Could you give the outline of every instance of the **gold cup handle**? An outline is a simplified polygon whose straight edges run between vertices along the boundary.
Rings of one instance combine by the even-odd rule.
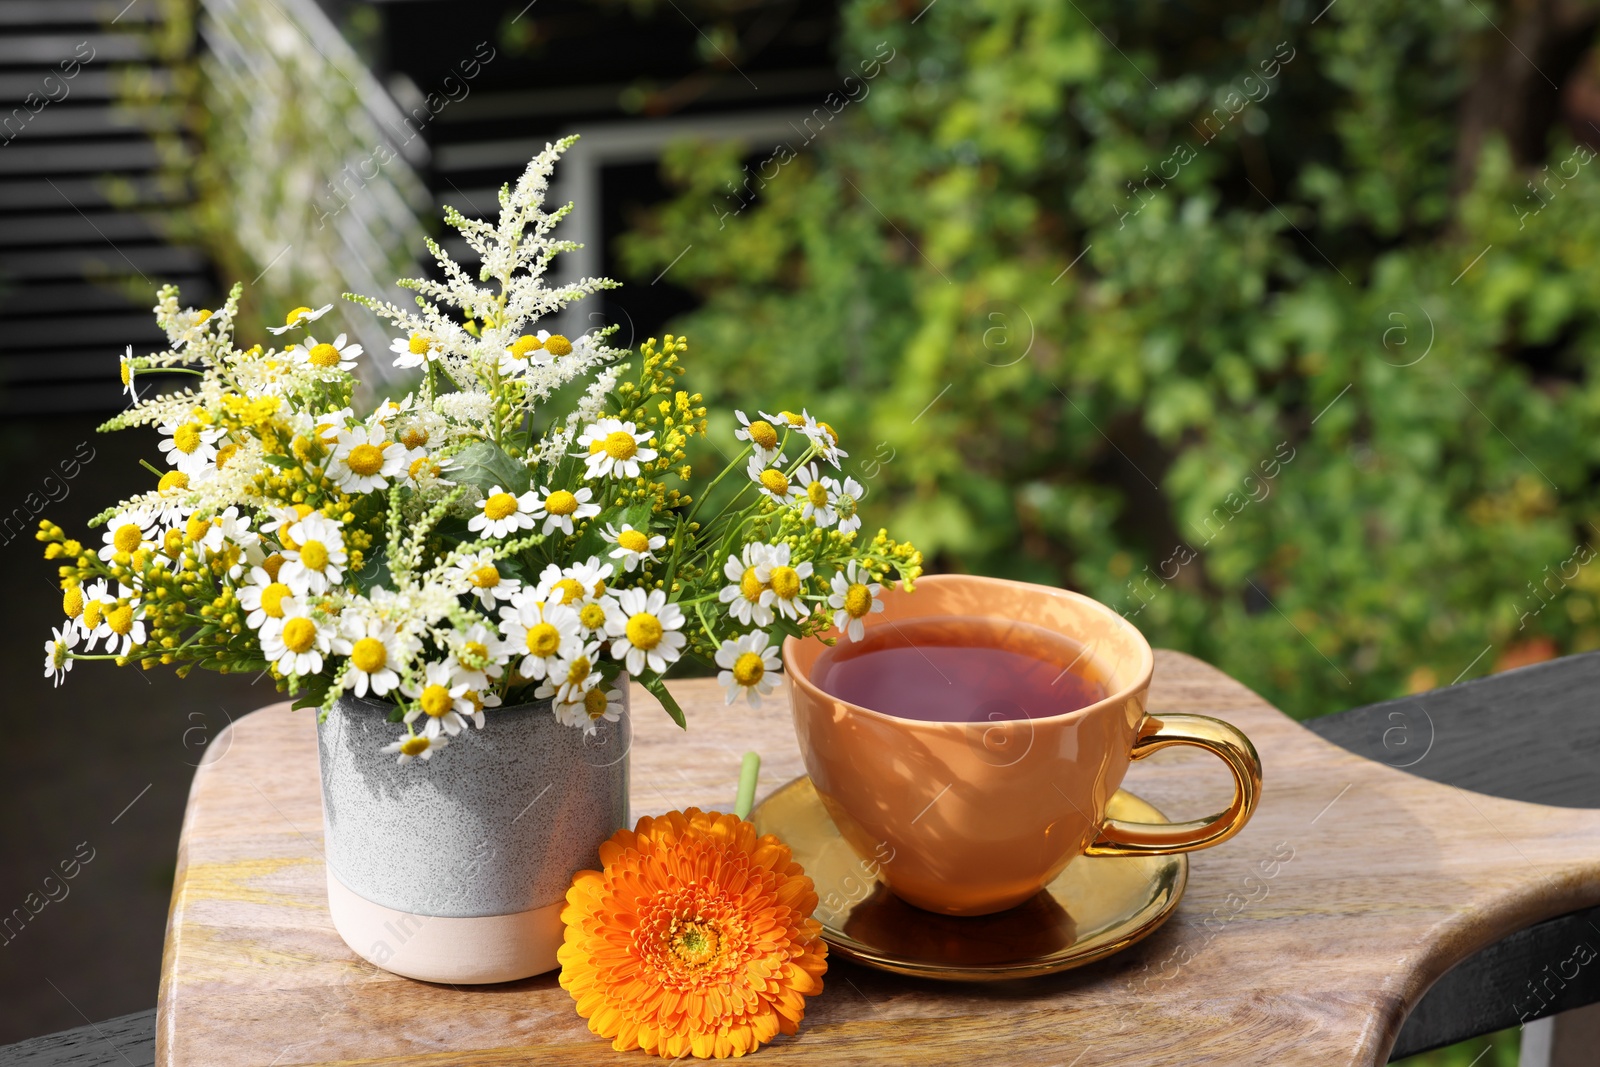
[[[1152,824],[1106,819],[1096,840],[1084,850],[1086,855],[1113,856],[1140,856],[1193,851],[1213,846],[1231,838],[1249,821],[1257,803],[1263,774],[1258,754],[1249,739],[1232,725],[1209,716],[1177,713],[1160,716],[1145,716],[1130,755],[1133,760],[1141,759],[1162,748],[1174,745],[1194,745],[1216,754],[1227,764],[1235,781],[1235,793],[1229,808],[1207,818],[1171,824]]]

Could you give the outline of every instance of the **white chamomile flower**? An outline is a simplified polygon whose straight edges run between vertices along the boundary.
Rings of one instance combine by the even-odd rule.
[[[348,560],[339,523],[319,513],[312,512],[289,527],[283,553],[285,561],[279,572],[279,580],[299,593],[325,593],[343,580],[344,567]]]
[[[104,613],[104,626],[109,632],[105,652],[119,656],[127,656],[132,648],[145,645],[146,631],[141,615],[139,597],[130,595],[132,591],[122,587],[123,596]]]
[[[193,421],[183,422],[172,420],[158,425],[158,432],[165,436],[158,447],[165,454],[168,463],[188,475],[190,479],[197,480],[207,472],[218,454],[216,443],[226,435],[223,429]]]
[[[609,523],[602,536],[605,541],[616,546],[609,554],[610,558],[620,560],[625,572],[631,572],[638,568],[644,560],[656,561],[655,550],[664,547],[666,540],[664,535],[651,535],[646,531],[635,530],[630,524],[623,524],[620,530]]]
[[[123,388],[123,394],[132,399],[137,399],[135,380],[137,369],[133,363],[133,345],[126,345],[125,353],[119,358],[119,370]]]
[[[398,754],[397,764],[403,765],[418,757],[424,760],[430,759],[433,753],[448,746],[449,742],[447,737],[441,736],[430,738],[424,735],[408,735],[382,748],[383,754]]]
[[[141,509],[134,509],[114,515],[105,525],[103,536],[104,543],[97,554],[102,561],[110,561],[119,553],[130,555],[141,548],[153,548],[152,532],[155,526],[154,516]]]
[[[838,518],[838,531],[842,534],[850,534],[860,529],[862,522],[859,512],[860,502],[865,493],[864,489],[853,477],[847,476],[842,481],[830,480],[830,488],[833,493],[833,506]]]
[[[747,474],[756,485],[760,493],[780,504],[784,504],[801,499],[801,489],[780,469],[765,466],[757,456],[752,456],[747,466]]]
[[[466,726],[468,721],[462,715],[477,715],[477,709],[466,697],[469,687],[468,682],[456,679],[449,663],[435,662],[425,665],[420,683],[404,686],[402,691],[417,702],[404,716],[403,721],[410,724],[423,715],[427,717],[423,735],[431,739],[438,737],[442,731],[456,737]]]
[[[871,574],[852,559],[847,570],[836,571],[832,579],[832,592],[828,598],[828,606],[834,610],[834,625],[853,641],[861,641],[864,635],[864,619],[868,614],[882,612],[885,604],[878,598],[881,591],[881,584],[871,581]]]
[[[618,607],[607,620],[606,632],[611,638],[611,650],[614,658],[625,661],[628,671],[635,676],[642,674],[647,667],[658,674],[664,673],[670,664],[680,658],[687,639],[680,631],[686,621],[679,606],[668,602],[663,590],[646,590],[634,588],[620,591]]]
[[[791,566],[791,546],[785,542],[770,547],[765,563],[757,567],[756,578],[768,587],[772,595],[771,603],[779,613],[793,620],[798,620],[809,612],[803,602],[804,580],[812,576],[813,570],[812,562],[804,561]]]
[[[99,640],[110,635],[110,629],[105,620],[106,613],[116,606],[116,597],[111,591],[108,583],[103,579],[97,579],[82,588],[83,609],[76,622],[86,640],[85,651],[92,651]]]
[[[558,659],[548,673],[546,680],[533,693],[537,699],[553,698],[556,704],[580,703],[587,692],[600,684],[602,677],[595,664],[599,657],[600,643],[596,641],[584,645],[575,655]]]
[[[407,449],[403,444],[385,439],[380,428],[369,430],[366,426],[356,426],[338,434],[337,442],[327,469],[328,475],[343,492],[353,495],[388,489],[389,479],[405,472],[407,465]]]
[[[532,367],[547,366],[560,356],[568,354],[574,349],[571,342],[563,335],[553,335],[541,329],[536,335],[521,335],[501,355],[499,365],[500,372],[505,375],[524,373]]]
[[[522,584],[519,579],[502,575],[492,549],[484,549],[466,557],[446,573],[446,580],[451,583],[452,588],[473,594],[486,609],[493,610],[498,602],[509,601],[521,588]]]
[[[290,330],[307,324],[320,318],[331,310],[333,305],[331,303],[314,310],[307,307],[296,307],[287,314],[284,325],[280,327],[267,327],[268,332],[277,335],[282,335]]]
[[[241,605],[247,613],[245,622],[250,629],[260,629],[268,620],[277,619],[281,620],[284,616],[283,602],[294,594],[288,585],[276,580],[265,566],[256,566],[251,570],[246,583],[238,588],[237,595]]]
[[[730,706],[742,693],[751,707],[760,707],[762,696],[771,692],[776,683],[776,676],[781,668],[778,646],[769,643],[768,635],[763,631],[758,630],[738,638],[724,640],[715,655],[716,664],[723,669],[719,671],[718,682],[726,688],[726,703]]]
[[[848,457],[848,453],[838,447],[838,435],[828,423],[814,420],[807,416],[807,422],[798,428],[808,439],[818,455],[827,461],[836,469],[840,467],[839,459]]]
[[[341,332],[333,342],[317,342],[315,338],[308,336],[303,344],[294,346],[286,354],[295,361],[311,368],[321,377],[330,377],[339,371],[354,370],[356,357],[363,355],[363,347],[357,343],[347,343],[347,335]]]
[[[399,686],[400,673],[419,649],[420,643],[414,637],[398,632],[391,620],[355,613],[347,616],[338,635],[333,639],[333,651],[348,658],[349,668],[344,680],[359,697],[365,697],[369,690],[375,696],[384,696]]]
[[[44,644],[45,654],[44,677],[54,679],[54,686],[58,687],[64,682],[66,674],[71,670],[73,660],[71,654],[79,639],[79,631],[74,621],[70,620],[61,626],[52,630],[52,638]]]
[[[247,515],[241,516],[239,507],[231,505],[222,512],[212,517],[208,528],[198,541],[200,547],[208,557],[220,557],[226,562],[228,576],[235,581],[243,574],[245,561],[254,564],[263,561],[259,535],[250,529],[251,519]]]
[[[780,435],[773,423],[765,419],[749,420],[743,411],[736,410],[735,414],[741,426],[735,432],[735,438],[750,442],[754,455],[765,465],[781,464],[785,460],[779,451]]]
[[[559,593],[559,603],[577,608],[584,604],[599,601],[607,596],[607,580],[612,576],[614,569],[611,563],[602,564],[598,557],[590,556],[588,560],[563,568],[556,564],[549,564],[541,574],[537,594],[539,600],[549,599]]]
[[[438,343],[425,332],[419,331],[410,334],[408,338],[397,338],[392,341],[390,349],[397,357],[394,361],[394,367],[407,368],[420,366],[427,362],[434,362],[439,358],[440,350]]]
[[[465,681],[472,690],[486,690],[491,680],[499,678],[512,650],[506,648],[495,631],[484,622],[475,622],[465,631],[452,631],[448,638],[450,653],[448,660],[458,680]],[[496,696],[490,706],[500,702]]]
[[[657,459],[657,451],[643,446],[653,439],[654,431],[638,432],[634,423],[605,418],[588,427],[578,438],[577,443],[585,447],[586,479],[611,477],[632,479],[640,476],[640,463]]]
[[[601,685],[587,691],[579,701],[555,704],[552,709],[558,721],[565,725],[582,729],[586,735],[594,733],[600,721],[617,722],[623,709],[623,696],[620,689]]]
[[[481,502],[481,511],[468,521],[468,530],[480,533],[485,537],[504,538],[519,530],[532,529],[536,523],[532,513],[539,507],[538,495],[530,490],[518,496],[506,491],[500,485],[494,485]]]
[[[329,653],[333,638],[330,628],[313,618],[309,606],[291,595],[279,600],[280,617],[267,619],[260,628],[259,637],[263,658],[276,666],[280,674],[306,676],[317,674],[322,670],[325,656]]]
[[[820,529],[829,526],[836,522],[835,496],[831,487],[832,479],[822,477],[815,463],[806,465],[796,472],[795,484],[800,488],[804,502],[800,516],[802,520],[812,520]]]
[[[541,487],[542,498],[538,499],[535,507],[530,514],[534,520],[543,519],[542,533],[548,536],[557,528],[570,537],[574,532],[574,520],[584,520],[599,514],[601,509],[599,505],[591,502],[592,490],[587,487],[579,488],[575,493],[567,490],[551,490],[547,487]]]
[[[759,577],[759,569],[767,563],[771,546],[760,542],[750,542],[743,547],[742,557],[729,555],[724,567],[724,574],[730,583],[719,591],[719,601],[729,605],[730,614],[743,625],[769,626],[775,618],[771,606],[773,594],[766,582]]]
[[[546,678],[559,659],[577,655],[583,647],[577,613],[567,606],[551,602],[537,602],[524,597],[519,603],[501,610],[502,630],[508,651],[513,655],[524,654],[516,669],[524,677],[537,680]]]

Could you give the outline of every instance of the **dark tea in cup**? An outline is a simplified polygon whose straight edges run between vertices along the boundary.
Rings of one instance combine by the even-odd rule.
[[[810,677],[822,691],[854,705],[898,717],[933,722],[981,722],[1041,718],[1075,711],[1104,700],[1107,695],[1106,679],[1095,663],[1092,650],[1061,634],[1020,620],[958,615],[916,619],[869,628],[861,642],[842,640],[819,656]]]

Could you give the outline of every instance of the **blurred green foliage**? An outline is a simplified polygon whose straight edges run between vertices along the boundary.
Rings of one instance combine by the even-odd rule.
[[[705,297],[704,307],[673,326],[693,339],[694,387],[716,407],[807,408],[839,429],[874,520],[911,536],[939,568],[1073,586],[1125,612],[1156,644],[1183,649],[1221,667],[1297,717],[1321,714],[1557,653],[1600,647],[1600,567],[1587,565],[1600,527],[1597,361],[1600,356],[1600,165],[1554,120],[1535,130],[1539,158],[1516,160],[1510,138],[1462,119],[1487,55],[1501,56],[1509,4],[1385,0],[1325,6],[1027,0],[845,0],[839,87],[775,156],[734,146],[680,144],[663,164],[677,193],[622,240],[628,269],[644,280],[662,272]]]

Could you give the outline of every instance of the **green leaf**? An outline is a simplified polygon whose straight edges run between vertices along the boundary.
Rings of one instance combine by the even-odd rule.
[[[297,467],[298,463],[294,460],[287,457],[267,454],[262,456],[263,461],[283,469],[289,469]]]
[[[669,715],[680,728],[686,729],[686,719],[683,711],[666,687],[664,680],[658,676],[645,680],[641,680],[641,684],[658,699]]]
[[[387,552],[383,550],[376,550],[365,560],[365,565],[360,572],[352,572],[347,576],[362,596],[368,595],[374,587],[381,586],[392,589],[394,584],[390,570],[387,565]]]
[[[469,484],[487,493],[497,486],[514,494],[521,494],[529,490],[530,480],[527,468],[491,442],[478,442],[451,457],[442,469],[443,476],[460,484]]]
[[[291,707],[295,709],[319,706],[324,700],[331,685],[331,679],[321,675],[317,675],[301,679],[300,687],[294,697]]]

